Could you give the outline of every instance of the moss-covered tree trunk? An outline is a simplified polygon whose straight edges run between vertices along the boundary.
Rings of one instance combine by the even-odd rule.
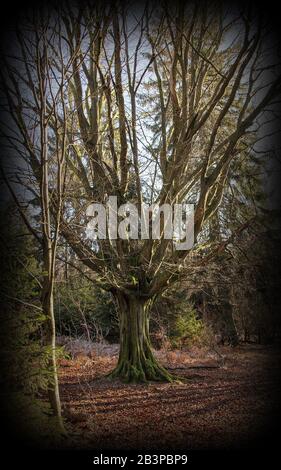
[[[120,334],[120,349],[119,358],[117,366],[111,374],[111,377],[118,377],[127,382],[165,381],[173,381],[174,379],[164,367],[160,365],[154,356],[152,351],[149,334],[149,302],[139,297],[131,296],[126,296],[123,294],[118,294],[116,298],[119,310]]]

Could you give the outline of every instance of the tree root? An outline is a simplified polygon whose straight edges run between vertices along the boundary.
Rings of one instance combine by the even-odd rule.
[[[169,373],[165,368],[158,364],[156,360],[147,359],[144,361],[140,361],[136,364],[132,364],[132,362],[125,360],[120,361],[116,368],[109,374],[109,378],[114,379],[119,378],[126,383],[136,383],[159,382],[169,382],[167,383],[177,382],[181,379]]]

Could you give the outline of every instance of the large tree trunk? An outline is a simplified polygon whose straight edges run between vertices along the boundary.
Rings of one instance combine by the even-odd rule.
[[[174,377],[158,363],[152,352],[149,334],[149,302],[143,300],[142,298],[134,296],[126,296],[123,294],[117,294],[116,298],[119,310],[120,334],[120,349],[119,358],[117,366],[110,375],[113,377],[119,377],[127,382],[165,381],[173,381]]]

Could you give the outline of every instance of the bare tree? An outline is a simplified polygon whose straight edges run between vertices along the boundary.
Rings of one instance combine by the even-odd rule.
[[[232,162],[253,152],[261,123],[269,119],[280,96],[280,69],[271,52],[273,45],[268,25],[258,12],[246,5],[240,11],[228,10],[221,1],[198,6],[197,2],[167,4],[147,2],[144,6],[128,6],[91,4],[80,6],[67,4],[51,13],[48,29],[61,47],[57,48],[48,43],[47,48],[52,57],[53,78],[64,75],[66,83],[60,102],[65,111],[54,117],[51,103],[46,99],[46,112],[50,114],[49,125],[54,127],[54,118],[65,129],[68,150],[65,157],[69,170],[60,224],[61,233],[81,261],[93,274],[96,284],[112,293],[119,308],[120,332],[120,352],[118,364],[112,375],[129,380],[173,380],[172,376],[154,359],[149,338],[149,311],[154,301],[174,282],[178,281],[195,267],[206,265],[213,253],[226,247],[235,234],[207,246],[204,231],[207,224],[217,212],[229,182]],[[165,240],[163,223],[159,239],[135,240],[110,239],[90,241],[85,230],[87,208],[91,202],[106,203],[110,195],[117,195],[118,203],[131,202],[136,203],[140,217],[141,203],[173,204],[187,201],[195,204],[195,244],[191,250],[176,251],[173,240]],[[30,143],[30,124],[25,116],[26,112],[36,119],[42,108],[42,95],[38,97],[37,86],[30,71],[38,61],[27,45],[37,37],[31,27],[26,38],[20,38],[19,45],[23,50],[24,66],[33,79],[27,80],[25,76],[16,79],[26,84],[27,91],[24,96],[14,85],[13,92],[6,86],[10,114],[23,137],[20,153],[27,159],[34,160],[33,147]],[[54,131],[55,152],[60,154],[62,146],[61,134]],[[48,188],[52,195],[52,213],[55,218],[58,210],[56,191]],[[36,182],[42,163],[36,159],[32,168]],[[8,74],[15,79],[17,72],[7,63]],[[9,96],[12,92],[23,104],[19,107]],[[16,138],[10,137],[9,141],[13,147],[17,146]]]
[[[54,46],[53,37],[48,30],[50,17],[38,14],[34,15],[32,23],[34,36],[27,42],[23,31],[17,29],[16,33],[20,46],[19,55],[12,60],[4,57],[5,72],[1,76],[3,89],[6,100],[6,109],[12,118],[14,127],[10,126],[9,120],[3,124],[7,152],[11,154],[11,159],[15,159],[11,168],[5,161],[2,173],[12,196],[29,231],[40,244],[42,248],[42,263],[43,277],[41,297],[43,313],[46,317],[44,333],[44,341],[50,348],[50,367],[52,372],[48,390],[50,404],[62,431],[64,432],[64,426],[62,421],[56,355],[56,336],[54,306],[54,289],[56,258],[61,219],[63,211],[66,173],[66,132],[67,112],[64,97],[65,78],[63,70],[60,75],[53,69],[51,52]],[[29,193],[27,200],[38,200],[39,211],[37,224],[28,214],[22,192],[17,190],[16,183],[26,187]],[[61,44],[56,42],[58,49],[62,55]],[[33,62],[28,61],[32,53]],[[14,167],[19,161],[19,169]],[[29,90],[26,96],[24,87]],[[33,108],[29,107],[32,102]],[[32,112],[36,108],[36,113]]]

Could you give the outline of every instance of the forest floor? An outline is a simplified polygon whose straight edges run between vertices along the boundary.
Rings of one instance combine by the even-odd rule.
[[[106,377],[117,362],[118,346],[98,346],[96,351],[91,353],[92,357],[78,354],[74,359],[61,361],[60,370],[61,395],[66,422],[71,436],[71,447],[99,449],[141,449],[145,450],[178,449],[196,449],[249,448],[270,431],[271,420],[279,413],[278,399],[281,389],[279,377],[280,355],[276,348],[253,345],[245,345],[234,348],[226,347],[219,347],[219,355],[198,350],[182,352],[156,352],[162,363],[182,378],[182,384],[125,384],[117,380],[113,381]]]

